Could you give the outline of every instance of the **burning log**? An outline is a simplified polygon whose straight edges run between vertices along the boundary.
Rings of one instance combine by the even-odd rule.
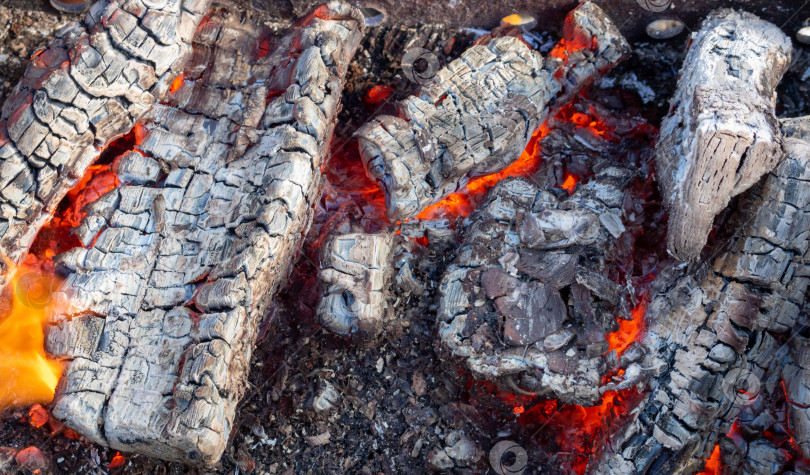
[[[605,334],[613,330],[616,314],[629,318],[623,289],[605,276],[605,257],[609,247],[623,231],[621,210],[625,188],[634,176],[628,169],[604,165],[588,183],[582,186],[570,197],[559,199],[551,192],[538,189],[523,179],[507,179],[496,185],[476,212],[469,217],[465,236],[453,264],[449,266],[439,287],[441,298],[438,311],[439,333],[442,344],[453,357],[460,359],[476,378],[492,380],[510,391],[550,396],[566,402],[590,406],[599,399],[601,382],[608,369],[617,366],[616,353],[611,352]]]
[[[156,1],[136,0],[132,1],[102,0],[93,6],[83,23],[68,23],[49,46],[35,54],[22,79],[4,105],[0,119],[0,206],[2,213],[0,224],[0,253],[5,258],[0,265],[0,289],[7,284],[9,276],[25,256],[37,233],[50,219],[60,201],[79,180],[104,147],[114,139],[128,132],[154,104],[165,97],[172,82],[181,71],[191,50],[190,44],[196,27],[208,8],[209,0]]]
[[[762,388],[772,392],[782,373],[772,369],[780,354],[776,336],[789,336],[804,306],[810,275],[808,271],[810,242],[807,230],[810,225],[810,143],[790,136],[801,134],[794,131],[797,121],[790,121],[784,127],[786,157],[761,183],[751,188],[733,220],[726,228],[738,231],[712,262],[687,271],[683,266],[675,267],[659,279],[657,292],[650,304],[648,330],[643,343],[649,351],[643,365],[651,374],[651,391],[622,434],[615,439],[610,452],[598,469],[598,473],[695,473],[700,469],[721,436],[727,433],[743,407],[756,398]],[[800,351],[796,362],[802,369],[805,357]],[[799,403],[806,397],[791,392]],[[794,423],[801,429],[807,417]],[[810,123],[808,118],[802,122],[805,132]],[[800,389],[804,381],[797,381],[796,391]]]
[[[369,341],[377,337],[383,329],[385,321],[390,320],[392,310],[387,301],[388,290],[392,277],[393,267],[390,261],[393,248],[393,235],[385,232],[377,234],[352,233],[330,237],[325,243],[322,251],[319,277],[323,285],[323,296],[316,312],[322,325],[337,334],[347,336],[356,336],[363,340]]]
[[[380,184],[385,194],[388,219],[395,222],[411,217],[465,185],[470,178],[492,174],[502,170],[515,160],[525,148],[535,130],[555,108],[565,104],[597,75],[611,69],[629,53],[629,46],[603,11],[593,3],[585,2],[569,14],[564,27],[564,40],[546,60],[518,39],[510,36],[497,38],[469,49],[461,57],[440,70],[434,81],[422,87],[419,94],[400,102],[400,117],[379,116],[358,131],[360,152],[369,175]]]
[[[792,336],[789,345],[789,364],[784,367],[782,371],[788,405],[790,428],[796,441],[799,445],[805,458],[810,454],[810,339],[797,334]]]
[[[249,363],[258,326],[292,262],[320,192],[321,170],[339,109],[343,76],[362,35],[363,18],[358,11],[338,1],[318,8],[270,46],[263,41],[269,33],[217,11],[197,29],[192,58],[168,103],[155,106],[142,125],[146,133],[135,151],[121,155],[113,166],[122,183],[87,207],[87,215],[75,231],[84,245],[57,256],[57,262],[68,274],[65,285],[56,296],[64,311],[53,316],[47,342],[49,352],[70,360],[55,397],[53,414],[90,440],[121,450],[198,464],[214,464],[222,454],[232,428],[236,407],[245,390]]]
[[[656,147],[656,162],[661,190],[670,213],[668,233],[668,250],[673,256],[686,261],[695,261],[705,245],[715,216],[728,205],[730,198],[748,189],[777,164],[783,156],[782,143],[774,109],[776,97],[775,88],[790,62],[791,42],[777,26],[748,13],[722,9],[714,12],[703,22],[701,30],[693,35],[669,114],[663,119],[659,140]]]

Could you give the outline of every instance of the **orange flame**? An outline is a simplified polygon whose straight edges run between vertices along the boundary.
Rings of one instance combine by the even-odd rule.
[[[619,356],[634,342],[638,340],[642,334],[645,328],[644,323],[644,317],[646,313],[647,307],[646,297],[642,297],[641,300],[631,312],[632,320],[619,319],[619,330],[608,334],[607,339],[609,343],[609,351],[615,350]]]
[[[709,459],[703,459],[707,461],[706,462],[703,471],[697,475],[722,475],[721,457],[719,444],[715,446]]]
[[[44,351],[44,333],[43,328],[49,309],[50,295],[58,283],[57,279],[32,267],[22,266],[10,283],[5,297],[11,300],[11,307],[7,316],[0,321],[0,410],[13,406],[26,406],[36,403],[47,403],[51,401],[63,368],[62,363],[49,358]]]

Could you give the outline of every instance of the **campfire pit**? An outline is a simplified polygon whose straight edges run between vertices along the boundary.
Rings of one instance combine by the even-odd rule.
[[[657,43],[628,43],[626,25],[609,3],[572,5],[560,33],[538,32],[528,12],[517,12],[491,31],[460,29],[453,22],[410,27],[372,7],[335,2],[315,7],[290,24],[244,14],[237,6],[180,0],[101,0],[81,22],[62,29],[48,47],[34,53],[18,87],[6,97],[0,127],[0,199],[6,230],[0,239],[5,264],[0,275],[0,352],[10,375],[1,380],[0,469],[48,472],[211,469],[252,473],[460,471],[466,473],[804,473],[810,466],[810,364],[807,353],[808,168],[810,108],[802,83],[810,56],[788,30],[748,13],[722,9],[704,13],[692,32]],[[28,375],[37,383],[21,391]]]

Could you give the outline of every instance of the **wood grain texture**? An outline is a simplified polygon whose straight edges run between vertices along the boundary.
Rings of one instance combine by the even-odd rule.
[[[214,464],[222,455],[231,431],[238,402],[245,392],[248,367],[258,328],[279,285],[284,281],[320,194],[321,172],[338,113],[344,73],[362,36],[363,20],[358,10],[333,1],[296,23],[285,35],[266,45],[267,32],[240,18],[215,10],[197,30],[191,60],[184,72],[185,83],[162,104],[156,105],[142,123],[147,133],[135,151],[121,155],[113,166],[122,184],[87,207],[87,215],[74,231],[84,244],[55,258],[68,275],[64,287],[55,295],[58,311],[51,319],[46,345],[51,353],[70,360],[56,393],[53,414],[90,440],[120,450],[197,464]]]
[[[439,71],[433,81],[422,87],[418,95],[406,99],[399,104],[399,117],[383,115],[375,118],[357,132],[361,156],[369,176],[378,182],[385,193],[388,219],[393,222],[412,217],[465,185],[470,178],[492,174],[505,168],[519,157],[535,130],[554,109],[565,104],[597,75],[611,69],[629,53],[629,46],[613,24],[594,3],[585,2],[569,14],[564,28],[565,46],[558,48],[559,54],[544,58],[517,38],[505,36],[474,46]]]
[[[669,212],[668,249],[671,254],[684,261],[696,261],[705,245],[715,216],[728,205],[730,199],[749,188],[780,161],[783,155],[781,135],[774,112],[776,96],[775,89],[790,62],[791,42],[778,27],[748,13],[722,9],[709,14],[698,32],[694,33],[680,75],[676,92],[670,101],[671,110],[662,122],[656,153],[657,176]]]
[[[59,202],[78,181],[103,148],[114,139],[128,132],[136,122],[167,94],[170,84],[182,70],[191,50],[190,44],[196,27],[209,7],[210,0],[102,0],[93,5],[83,23],[72,22],[63,27],[49,45],[35,54],[23,77],[3,106],[0,118],[0,257],[0,288],[6,285],[10,274],[25,256],[38,231],[51,217]]]
[[[780,345],[777,341],[790,336],[801,316],[806,313],[806,294],[810,276],[810,233],[810,143],[787,135],[784,144],[787,156],[762,182],[750,188],[728,229],[737,229],[727,245],[711,261],[691,267],[677,266],[662,274],[648,311],[648,330],[642,342],[649,352],[642,365],[649,371],[650,391],[636,412],[632,413],[626,429],[617,437],[599,466],[594,468],[597,473],[697,473],[702,467],[718,440],[727,433],[742,409],[761,392],[773,393],[783,374],[781,369],[789,345]],[[800,369],[806,366],[804,351],[794,349]],[[806,423],[807,415],[792,417],[797,428]],[[797,380],[797,388],[806,383]]]

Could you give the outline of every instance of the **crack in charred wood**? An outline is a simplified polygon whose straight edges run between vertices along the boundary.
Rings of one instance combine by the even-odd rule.
[[[670,213],[668,235],[668,250],[673,256],[686,261],[696,261],[706,243],[715,216],[728,205],[730,199],[748,189],[777,164],[783,156],[782,141],[774,110],[776,96],[775,88],[790,63],[791,42],[779,28],[748,13],[722,9],[714,12],[705,19],[699,32],[693,34],[675,94],[670,101],[672,109],[662,122],[660,136],[656,148],[656,162],[660,187]]]
[[[696,268],[677,266],[664,273],[659,281],[665,288],[654,296],[649,307],[649,327],[642,343],[650,350],[643,364],[652,369],[651,390],[599,465],[594,467],[596,473],[696,473],[745,406],[762,391],[772,393],[780,377],[785,348],[778,344],[777,337],[789,337],[804,309],[805,296],[810,278],[807,228],[810,224],[810,143],[797,138],[786,138],[784,143],[787,156],[761,183],[752,187],[728,229],[739,230],[712,261]],[[796,377],[798,390],[805,382],[803,375],[804,355],[799,351],[794,367],[787,367]],[[804,410],[792,407],[794,424],[803,431],[807,420]],[[793,353],[803,342],[797,337],[793,337]],[[795,392],[796,401],[805,401],[805,393]],[[795,121],[786,121],[786,137],[794,135],[787,131]]]
[[[71,359],[55,395],[53,414],[89,439],[120,450],[197,464],[214,464],[223,453],[245,385],[250,358],[258,327],[275,293],[288,272],[320,192],[321,170],[338,111],[343,77],[362,36],[362,14],[343,3],[333,2],[318,8],[277,40],[270,55],[260,57],[258,44],[266,32],[217,10],[198,27],[183,83],[164,103],[156,104],[142,122],[146,134],[135,150],[119,156],[113,166],[122,184],[86,207],[87,214],[74,231],[85,245],[57,256],[56,261],[68,274],[64,286],[54,296],[59,311],[51,319],[46,346],[55,355]]]
[[[22,79],[3,106],[0,123],[0,253],[6,259],[0,273],[0,288],[6,285],[10,274],[25,256],[39,229],[49,220],[60,201],[78,181],[103,148],[117,137],[127,132],[159,100],[167,94],[170,83],[182,69],[190,52],[190,44],[196,27],[208,9],[209,0],[133,1],[103,0],[93,5],[83,23],[67,23],[47,47],[35,53]]]
[[[519,39],[509,36],[493,39],[488,43],[474,46],[439,71],[434,81],[422,87],[418,95],[410,97],[399,103],[400,117],[378,116],[358,131],[360,152],[368,174],[379,183],[385,194],[388,218],[393,222],[412,217],[465,185],[471,178],[501,171],[519,157],[537,127],[555,110],[571,100],[580,89],[590,83],[597,74],[606,72],[626,57],[630,48],[615,26],[595,3],[585,2],[569,14],[564,29],[565,42],[558,49],[561,53],[544,59]]]

